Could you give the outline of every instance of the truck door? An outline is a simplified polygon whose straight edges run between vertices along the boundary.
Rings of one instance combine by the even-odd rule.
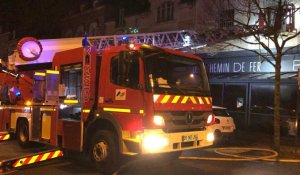
[[[63,148],[72,150],[81,151],[82,147],[82,120],[81,113],[82,109],[81,102],[81,97],[82,73],[82,63],[74,63],[60,66],[61,76],[61,93],[63,92],[62,98],[59,111],[59,120],[61,124],[60,127],[62,127],[61,131],[62,139],[62,143]]]
[[[143,79],[143,72],[141,59],[136,54],[122,51],[120,54],[112,54],[107,57],[112,59],[105,59],[107,67],[106,72],[109,76],[106,77],[105,86],[103,97],[102,105],[100,99],[99,102],[100,103],[104,112],[109,112],[113,114],[113,115],[121,126],[122,130],[131,131],[141,130],[142,121],[142,117],[144,112],[144,107],[143,92],[141,86]],[[106,57],[106,55],[103,56]],[[101,93],[100,96],[101,99]]]

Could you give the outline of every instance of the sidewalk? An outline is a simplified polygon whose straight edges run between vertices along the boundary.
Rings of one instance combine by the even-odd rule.
[[[268,148],[272,148],[273,144],[273,135],[252,131],[235,131],[235,132],[232,138],[231,138],[226,142],[225,142],[224,146],[241,147],[249,147]],[[281,136],[281,141],[280,150],[279,154],[280,158],[300,159],[300,136],[299,136],[297,145],[297,149],[296,150],[295,141],[295,137],[291,136]]]

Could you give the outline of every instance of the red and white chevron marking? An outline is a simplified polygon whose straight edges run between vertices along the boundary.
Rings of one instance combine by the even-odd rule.
[[[210,97],[191,96],[187,96],[173,95],[163,95],[155,94],[153,97],[154,103],[169,104],[193,104],[208,105],[212,104],[212,98]]]
[[[63,156],[63,152],[59,150],[57,151],[55,151],[44,153],[37,155],[32,156],[19,159],[14,162],[13,165],[14,168],[20,167],[22,166],[31,164],[44,161],[47,160],[57,158]]]

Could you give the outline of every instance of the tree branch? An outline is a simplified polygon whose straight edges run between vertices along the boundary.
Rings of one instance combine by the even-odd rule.
[[[287,52],[295,48],[300,46],[300,44],[293,46],[289,48],[282,52],[282,56],[283,55],[287,54]]]
[[[231,43],[225,42],[223,42],[229,46],[231,46],[244,50],[252,52],[264,58],[264,60],[265,60],[273,66],[275,67],[275,64],[271,62],[267,56],[261,53],[256,50],[253,50],[242,47]],[[273,57],[272,57],[273,59],[275,58]]]

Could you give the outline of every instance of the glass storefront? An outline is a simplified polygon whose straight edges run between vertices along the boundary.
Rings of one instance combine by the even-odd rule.
[[[273,131],[274,96],[274,84],[271,82],[266,83],[256,82],[249,82],[247,83],[235,83],[237,84],[227,83],[217,84],[211,83],[211,91],[214,105],[227,107],[229,112],[233,117],[236,123],[238,129],[252,129],[269,132]],[[287,129],[285,125],[287,120],[295,116],[296,104],[296,83],[287,83],[281,85],[281,109],[280,107],[282,129]]]
[[[219,53],[215,55],[201,55],[202,58],[205,58],[205,63],[207,68],[213,102],[214,105],[226,107],[235,120],[238,129],[252,129],[269,132],[273,132],[274,97],[274,81],[275,76],[274,69],[268,62],[260,62],[258,56],[245,51],[239,51],[235,52]],[[281,121],[281,128],[284,133],[288,128],[288,121],[295,118],[297,95],[297,71],[300,66],[300,54],[296,52],[283,57],[282,61],[281,78],[281,103],[280,107]]]

